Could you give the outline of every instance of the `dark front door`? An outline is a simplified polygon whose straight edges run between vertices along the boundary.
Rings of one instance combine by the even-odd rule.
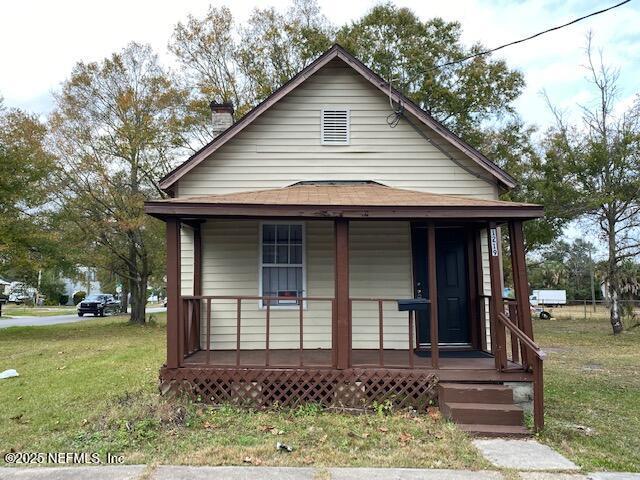
[[[461,228],[437,228],[436,233],[436,261],[438,304],[438,323],[439,345],[470,345],[470,333],[468,311],[468,277],[466,257],[466,237],[465,230]],[[427,268],[427,230],[425,226],[420,224],[414,224],[412,228],[412,237],[414,284],[414,296],[419,297],[429,298],[429,290]],[[430,326],[429,311],[417,311],[416,318],[417,337],[420,346],[425,346],[430,343]]]

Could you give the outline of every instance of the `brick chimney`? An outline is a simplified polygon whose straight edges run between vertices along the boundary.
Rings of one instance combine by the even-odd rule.
[[[232,103],[221,103],[211,102],[210,106],[212,114],[212,129],[215,138],[233,124],[233,118],[234,108]]]

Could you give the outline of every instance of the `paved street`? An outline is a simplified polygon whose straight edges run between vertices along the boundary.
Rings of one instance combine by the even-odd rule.
[[[76,313],[72,314],[42,317],[15,317],[10,319],[0,318],[0,329],[16,326],[36,326],[72,323],[94,319],[97,317],[89,316],[79,317]],[[163,307],[154,307],[146,309],[148,313],[164,312],[167,308]]]
[[[153,480],[314,480],[320,478],[330,480],[498,480],[508,478],[496,471],[477,471],[414,469],[404,468],[330,468],[326,469],[281,467],[207,467],[167,466],[149,467],[142,465],[130,466],[85,466],[50,468],[0,468],[0,479],[5,480],[136,480],[140,479]],[[524,480],[640,480],[640,473],[610,473],[576,474],[561,473],[557,472],[521,472],[517,475]]]

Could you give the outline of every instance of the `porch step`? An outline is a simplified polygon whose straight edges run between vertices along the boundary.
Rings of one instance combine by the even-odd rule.
[[[524,419],[522,410],[519,406],[506,404],[469,403],[445,402],[441,408],[444,416],[451,419],[457,423],[464,424],[506,425],[522,425]]]
[[[444,383],[439,385],[439,396],[440,402],[478,403],[509,404],[513,404],[513,393],[512,389],[503,385],[487,384],[464,384]]]
[[[525,427],[520,425],[495,425],[473,424],[461,424],[457,427],[471,435],[486,437],[508,437],[512,438],[517,437],[529,437],[531,434],[529,430]]]
[[[524,416],[521,407],[514,404],[513,393],[512,389],[503,385],[491,384],[443,383],[439,385],[439,403],[442,415],[458,424],[460,429],[473,435],[501,437],[520,437],[529,435],[528,431],[524,426]]]

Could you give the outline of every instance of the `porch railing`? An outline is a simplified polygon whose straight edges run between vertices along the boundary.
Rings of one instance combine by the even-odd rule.
[[[534,426],[537,431],[541,430],[544,426],[543,399],[544,394],[543,387],[543,362],[546,355],[535,342],[528,336],[506,315],[502,312],[498,312],[497,317],[499,323],[511,333],[512,339],[515,337],[519,343],[523,353],[523,357],[527,359],[525,365],[528,370],[530,367],[534,376],[533,388]]]
[[[378,331],[378,363],[356,362],[352,361],[353,365],[359,367],[383,367],[392,366],[385,362],[384,323],[384,303],[390,303],[397,304],[398,299],[394,298],[350,298],[349,303],[349,310],[352,316],[354,303],[373,303],[377,305],[377,309],[378,323],[377,327]],[[415,311],[408,311],[407,314],[407,366],[412,369],[416,367],[415,360],[415,350],[419,336],[419,331],[416,322],[416,318]],[[437,366],[438,358],[438,353],[437,348],[432,351],[432,366]],[[427,304],[431,303],[426,299]],[[428,365],[423,366],[428,368]]]
[[[491,325],[492,332],[491,336],[492,346],[491,350],[496,360],[496,368],[501,372],[518,371],[530,371],[533,375],[533,401],[534,427],[536,431],[540,431],[544,426],[544,415],[543,362],[546,355],[541,349],[523,329],[526,323],[525,315],[530,315],[530,311],[519,313],[517,300],[503,297],[501,310],[491,314],[493,321]]]
[[[270,345],[271,339],[271,317],[272,303],[279,301],[295,302],[298,319],[298,357],[297,366],[335,366],[335,356],[332,344],[330,361],[319,364],[305,364],[304,353],[304,328],[305,306],[310,302],[327,302],[331,306],[329,315],[331,322],[335,315],[336,303],[334,297],[254,296],[181,296],[180,318],[178,335],[181,340],[179,344],[179,357],[182,361],[197,354],[199,359],[190,361],[190,365],[218,365],[222,363],[214,355],[223,353],[218,349],[212,348],[211,329],[212,308],[214,310],[217,302],[235,302],[235,350],[224,350],[228,358],[228,353],[233,352],[233,362],[228,366],[274,367],[294,367],[296,362],[283,362],[273,361]],[[263,305],[265,334],[264,343],[264,360],[261,365],[242,361],[242,306],[244,301],[261,301]],[[201,321],[204,321],[205,331],[204,349],[201,344]],[[201,313],[204,306],[204,315]],[[229,364],[228,360],[225,365]]]

